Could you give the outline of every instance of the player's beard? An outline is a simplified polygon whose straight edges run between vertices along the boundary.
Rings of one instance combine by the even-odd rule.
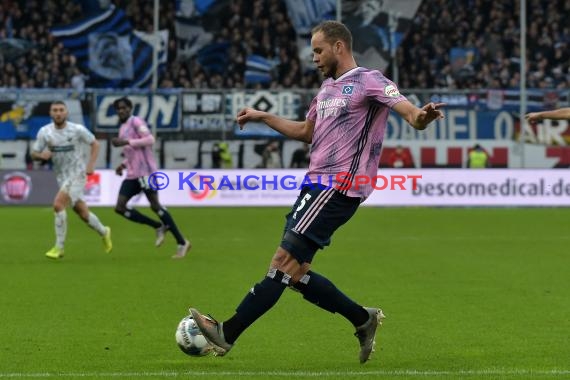
[[[329,69],[325,72],[323,73],[325,78],[329,78],[330,77],[334,79],[336,79],[335,76],[337,71],[338,65],[338,63],[335,59],[335,61],[331,63]]]
[[[66,119],[64,118],[52,118],[52,119],[54,123],[57,128],[61,128],[65,125],[66,121]]]
[[[120,116],[119,115],[119,119],[120,123],[124,123],[129,119],[130,115],[131,114],[126,114],[128,115]]]

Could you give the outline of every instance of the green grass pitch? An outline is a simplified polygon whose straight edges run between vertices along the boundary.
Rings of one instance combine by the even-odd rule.
[[[170,234],[163,247],[155,248],[153,230],[126,221],[106,208],[94,209],[102,221],[112,227],[114,247],[112,254],[103,253],[100,238],[70,211],[66,257],[54,263],[43,256],[53,243],[53,214],[49,208],[5,207],[0,209],[0,378],[130,378],[206,378],[210,379],[319,378],[335,379],[362,378],[433,379],[484,378],[489,379],[570,378],[570,209],[499,209],[361,208],[352,220],[334,235],[332,246],[317,254],[313,269],[329,277],[341,290],[365,306],[380,306],[388,317],[377,337],[378,347],[368,364],[358,364],[358,345],[351,325],[340,316],[330,314],[303,300],[299,294],[287,290],[277,305],[244,333],[229,356],[196,358],[185,356],[177,347],[174,340],[175,327],[191,305],[222,320],[228,317],[252,285],[263,277],[282,230],[286,208],[171,208],[172,213],[182,230],[191,238],[194,248],[185,260],[171,260],[176,247]]]

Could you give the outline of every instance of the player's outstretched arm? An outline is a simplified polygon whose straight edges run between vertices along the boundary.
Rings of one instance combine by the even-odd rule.
[[[545,119],[558,120],[570,120],[570,107],[565,107],[567,108],[562,108],[554,110],[549,111],[535,112],[529,113],[525,115],[525,119],[531,122],[537,122]]]
[[[91,148],[89,160],[86,169],[86,174],[89,175],[94,173],[94,169],[95,165],[98,155],[100,147],[99,143],[97,140],[93,140],[93,141],[90,145]]]
[[[413,127],[418,130],[423,130],[427,128],[428,124],[435,120],[445,117],[440,109],[446,105],[445,103],[429,103],[420,108],[417,107],[408,101],[403,101],[396,104],[393,109]]]
[[[264,123],[274,130],[290,138],[308,143],[311,143],[314,129],[314,122],[309,120],[301,121],[295,121],[282,118],[278,116],[261,111],[255,110],[251,108],[245,108],[238,113],[237,117],[237,121],[241,129],[243,129],[246,123],[252,121],[262,122]]]

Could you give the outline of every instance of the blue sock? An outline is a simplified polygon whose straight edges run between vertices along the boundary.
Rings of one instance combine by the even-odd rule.
[[[134,222],[147,225],[152,227],[156,229],[157,228],[158,228],[162,225],[161,223],[150,218],[139,212],[135,209],[128,209],[123,213],[119,213],[126,218]]]
[[[238,337],[252,324],[267,311],[273,307],[280,297],[285,289],[287,285],[281,281],[277,281],[269,277],[265,277],[262,281],[256,284],[244,298],[236,310],[236,314],[223,323],[223,328],[224,338],[228,343],[233,344]]]
[[[363,307],[356,303],[339,290],[331,281],[315,272],[309,271],[300,281],[292,286],[301,292],[306,300],[332,313],[339,313],[347,319],[356,327],[360,326],[368,321],[369,315]]]
[[[170,214],[165,208],[161,208],[157,213],[160,219],[164,225],[168,226],[169,230],[173,235],[175,239],[179,245],[185,245],[185,239],[179,231],[173,219]]]

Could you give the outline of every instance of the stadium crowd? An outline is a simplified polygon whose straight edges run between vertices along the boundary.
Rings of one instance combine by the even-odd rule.
[[[508,2],[489,0],[430,0],[422,2],[410,30],[398,51],[398,59],[400,74],[400,88],[448,88],[452,89],[479,88],[514,88],[519,86],[520,37],[518,1]],[[568,88],[570,84],[570,65],[568,49],[570,42],[570,29],[564,17],[570,12],[570,0],[529,0],[527,11],[527,88]],[[450,59],[450,52],[455,47],[473,52],[466,60],[454,62]]]
[[[518,4],[488,0],[424,0],[408,33],[398,51],[399,85],[403,88],[517,88],[519,81],[519,16]],[[195,59],[178,60],[174,26],[175,2],[161,2],[160,28],[169,30],[171,36],[168,47],[168,65],[161,75],[158,87],[217,88],[268,87],[273,88],[318,87],[320,83],[315,69],[304,72],[299,58],[295,31],[290,20],[283,0],[231,0],[231,4],[222,15],[221,27],[213,39],[217,42],[228,41],[230,46],[224,72],[210,71]],[[77,67],[76,59],[48,32],[52,26],[64,24],[81,19],[85,14],[78,2],[62,0],[1,0],[0,8],[0,88],[84,88],[89,77]],[[568,49],[570,42],[570,27],[562,17],[570,12],[570,0],[529,0],[527,46],[528,57],[527,88],[570,88],[570,63]],[[135,29],[152,32],[152,2],[143,0],[114,0],[115,4],[125,10]],[[263,85],[247,84],[245,80],[246,58],[250,54],[256,54],[278,63],[271,73],[271,81]],[[450,58],[452,49],[461,49],[466,53],[461,61]],[[6,43],[10,39],[18,39],[21,43],[15,47]]]

